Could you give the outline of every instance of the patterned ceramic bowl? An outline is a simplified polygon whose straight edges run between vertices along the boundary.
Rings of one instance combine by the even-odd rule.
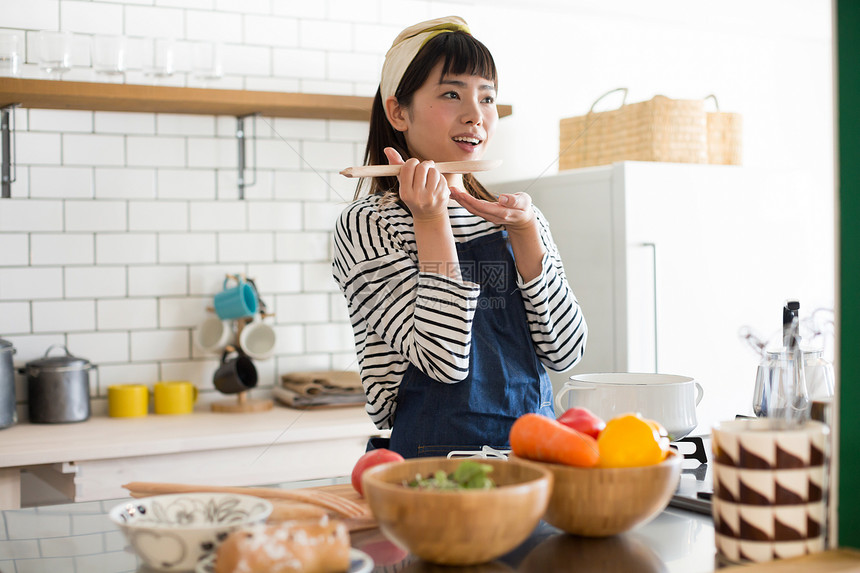
[[[232,531],[241,527],[265,521],[273,510],[272,504],[264,499],[243,495],[207,493],[188,493],[154,496],[135,500],[115,506],[109,513],[110,518],[123,533],[135,552],[150,568],[161,571],[193,571],[198,561],[215,551],[222,540]]]

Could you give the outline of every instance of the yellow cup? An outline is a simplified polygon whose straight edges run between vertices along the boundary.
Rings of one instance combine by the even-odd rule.
[[[188,381],[163,381],[155,383],[154,390],[154,408],[156,414],[187,414],[193,411],[193,408],[198,396],[198,390],[196,386]]]
[[[147,386],[142,384],[124,384],[120,385],[112,385],[108,387],[108,412],[110,417],[139,417],[146,416],[148,411],[148,405],[149,391]]]

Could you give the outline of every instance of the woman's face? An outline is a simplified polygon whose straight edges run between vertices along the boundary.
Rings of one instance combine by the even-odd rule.
[[[466,74],[441,76],[442,64],[441,60],[433,69],[425,82],[413,95],[411,106],[402,114],[403,122],[394,128],[402,130],[411,153],[420,160],[447,161],[458,161],[482,158],[487,144],[494,134],[498,119],[493,82],[487,79]]]

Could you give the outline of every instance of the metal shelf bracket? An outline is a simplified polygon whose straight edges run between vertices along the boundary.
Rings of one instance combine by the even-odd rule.
[[[244,199],[245,192],[245,188],[255,185],[257,181],[257,151],[256,147],[257,137],[257,123],[256,118],[260,114],[256,113],[237,117],[236,140],[237,138],[238,156],[237,166],[238,172],[237,178],[238,190],[238,197],[240,200]],[[246,144],[247,138],[245,128],[245,119],[250,117],[253,118],[253,134],[252,138],[253,146],[253,168],[252,166],[253,179],[250,183],[245,180],[246,161]]]
[[[0,108],[0,146],[2,146],[2,165],[0,169],[0,198],[11,198],[11,184],[16,181],[15,150],[15,143],[14,108],[19,104],[11,104]]]

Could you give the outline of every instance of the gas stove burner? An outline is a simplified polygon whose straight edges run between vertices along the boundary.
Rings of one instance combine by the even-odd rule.
[[[690,459],[698,460],[702,464],[707,464],[708,460],[707,451],[705,447],[703,438],[700,436],[689,436],[680,439],[669,445],[680,452],[683,456],[685,460]],[[684,444],[689,443],[694,445],[694,450],[688,453],[682,450],[677,444]]]
[[[490,458],[501,459],[507,459],[511,451],[512,450],[499,450],[487,445],[483,445],[480,450],[462,450],[449,452],[447,456],[449,459],[460,458],[475,458],[486,459]]]
[[[670,506],[709,515],[711,511],[711,499],[713,488],[710,476],[709,456],[710,436],[689,436],[673,442],[671,446],[683,456],[681,478],[676,492],[669,503]]]

